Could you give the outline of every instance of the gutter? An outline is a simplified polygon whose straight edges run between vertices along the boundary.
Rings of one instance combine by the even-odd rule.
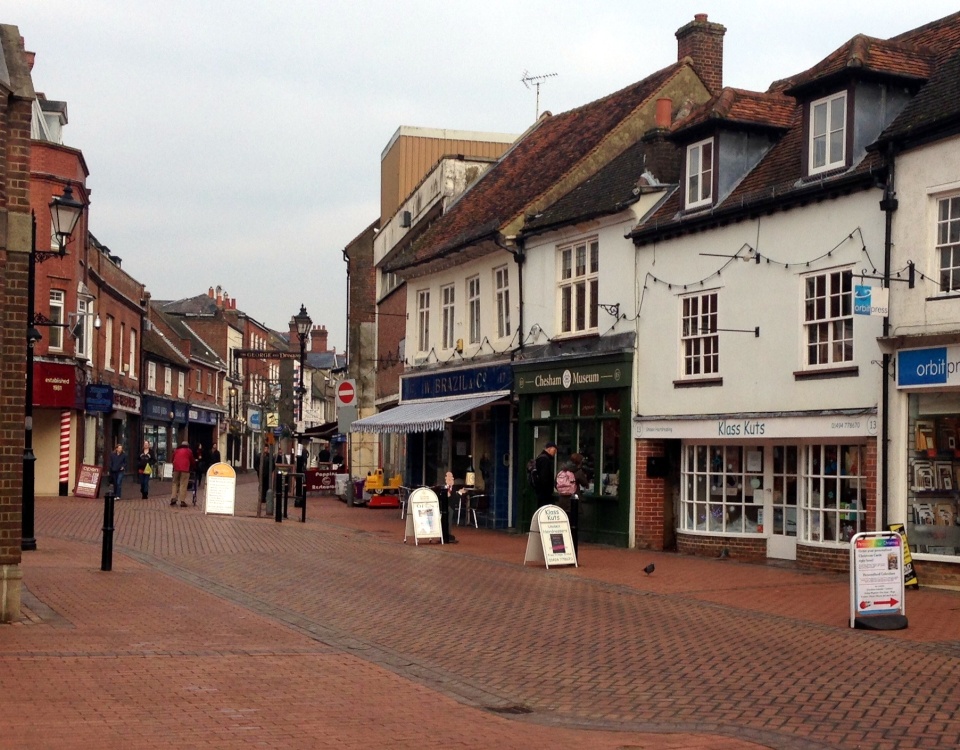
[[[525,262],[524,241],[523,237],[517,236],[506,238],[498,233],[492,237],[494,244],[512,255],[518,267],[519,307],[518,323],[519,341],[518,348],[511,351],[511,360],[513,360],[517,351],[522,354],[526,337],[523,318],[524,304],[523,266]],[[504,244],[504,240],[513,244],[513,248],[508,244]]]
[[[886,529],[888,525],[889,489],[889,431],[890,371],[891,354],[885,351],[882,355],[881,424],[881,457],[882,474],[880,478],[880,530]],[[883,288],[889,289],[891,276],[892,232],[893,213],[898,209],[895,187],[895,162],[896,148],[892,142],[887,145],[885,159],[887,174],[884,195],[879,205],[885,216]],[[883,318],[883,339],[889,338],[890,325],[889,314]]]

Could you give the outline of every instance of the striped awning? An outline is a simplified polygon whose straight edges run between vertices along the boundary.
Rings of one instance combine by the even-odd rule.
[[[442,430],[446,422],[457,416],[505,397],[510,392],[504,391],[495,393],[461,398],[439,399],[431,399],[404,403],[387,411],[355,421],[351,424],[351,430],[355,432],[382,433],[410,433]]]

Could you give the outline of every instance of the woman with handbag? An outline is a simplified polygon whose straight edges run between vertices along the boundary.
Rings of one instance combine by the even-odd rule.
[[[149,442],[144,440],[142,452],[138,457],[137,469],[140,482],[142,499],[148,499],[149,484],[153,471],[156,462]]]

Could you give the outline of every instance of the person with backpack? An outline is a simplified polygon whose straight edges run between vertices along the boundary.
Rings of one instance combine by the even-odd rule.
[[[532,469],[528,474],[537,500],[537,508],[553,503],[553,499],[555,479],[554,468],[554,458],[557,452],[557,444],[551,441],[546,444],[544,448],[534,461]]]
[[[573,454],[567,462],[565,462],[556,476],[555,485],[558,496],[557,505],[569,514],[571,506],[571,500],[579,491],[580,487],[576,472],[579,467],[574,460]]]

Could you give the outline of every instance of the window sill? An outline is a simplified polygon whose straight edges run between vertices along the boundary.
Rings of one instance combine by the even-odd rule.
[[[723,386],[723,377],[709,377],[711,378],[689,379],[673,380],[673,388],[691,388]]]
[[[796,371],[793,373],[795,380],[811,380],[828,379],[844,377],[857,377],[859,374],[859,367],[855,365],[812,370],[806,370]]]
[[[952,293],[947,293],[940,295],[926,297],[925,301],[929,302],[933,302],[951,300],[955,300],[960,299],[960,292],[954,292]]]

